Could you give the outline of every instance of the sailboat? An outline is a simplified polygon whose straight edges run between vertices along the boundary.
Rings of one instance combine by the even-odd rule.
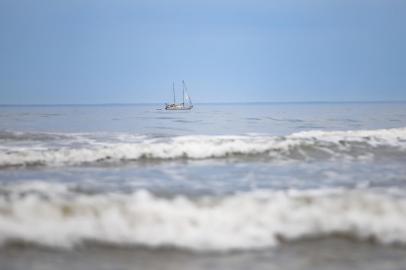
[[[182,103],[176,103],[175,87],[173,82],[173,99],[174,97],[173,103],[169,104],[165,104],[165,109],[168,110],[191,110],[193,107],[192,101],[187,92],[187,88],[185,83],[186,82],[182,81],[182,85],[183,101]]]

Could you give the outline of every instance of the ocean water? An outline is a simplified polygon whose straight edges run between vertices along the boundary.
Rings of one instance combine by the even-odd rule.
[[[164,111],[157,105],[52,106],[0,106],[0,269],[312,269],[405,269],[406,263],[406,103],[270,103],[263,104],[200,104],[191,111]]]

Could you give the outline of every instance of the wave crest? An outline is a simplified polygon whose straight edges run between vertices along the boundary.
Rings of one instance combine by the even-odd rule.
[[[168,246],[196,250],[220,250],[265,248],[277,245],[283,240],[288,241],[302,238],[328,236],[338,234],[361,240],[372,239],[385,244],[406,244],[406,199],[363,191],[321,191],[255,192],[217,197],[207,197],[195,199],[179,196],[172,198],[160,197],[144,191],[138,191],[131,194],[104,194],[92,195],[80,194],[65,187],[55,187],[49,184],[41,184],[39,187],[2,188],[0,195],[0,242],[4,244],[15,241],[19,241],[54,247],[63,247],[72,248],[87,241],[100,242],[115,245],[128,245],[156,247]]]
[[[328,132],[320,131],[303,132],[284,136],[247,135],[243,136],[202,136],[152,137],[127,134],[35,134],[22,134],[10,136],[10,132],[6,134],[9,141],[0,135],[0,141],[4,142],[0,147],[0,167],[40,165],[52,166],[75,165],[104,162],[118,162],[140,160],[147,160],[229,158],[258,158],[276,161],[309,160],[354,159],[393,158],[406,158],[406,128],[367,131],[332,131]],[[9,139],[16,137],[15,141]]]

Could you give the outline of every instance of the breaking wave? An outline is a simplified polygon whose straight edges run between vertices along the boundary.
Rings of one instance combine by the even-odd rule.
[[[229,158],[261,158],[276,161],[349,159],[400,158],[406,158],[406,128],[393,129],[372,130],[360,131],[313,131],[296,133],[286,136],[251,135],[231,136],[208,136],[204,135],[164,137],[137,135],[127,133],[117,134],[105,134],[101,133],[87,134],[69,134],[0,132],[0,167],[37,165],[50,166],[78,165],[104,162],[115,163],[126,161],[147,160]]]
[[[185,249],[209,251],[241,249],[255,249],[273,247],[283,242],[312,237],[323,237],[340,235],[359,240],[371,240],[385,244],[406,244],[406,199],[400,196],[380,194],[360,190],[300,191],[273,191],[253,192],[216,197],[191,198],[180,196],[170,198],[157,196],[145,191],[136,191],[130,194],[84,194],[66,186],[41,183],[28,183],[20,185],[2,186],[0,193],[0,245],[19,242],[52,247],[72,248],[85,243],[105,243],[111,245],[122,245],[156,247],[175,247]]]

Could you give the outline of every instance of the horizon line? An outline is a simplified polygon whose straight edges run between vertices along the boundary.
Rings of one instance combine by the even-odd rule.
[[[357,101],[352,101],[252,101],[244,102],[240,101],[222,102],[198,102],[193,105],[224,105],[261,104],[324,104],[322,103],[328,104],[351,103],[406,103],[406,100],[381,100],[361,101]],[[127,102],[111,102],[106,103],[8,103],[0,104],[1,107],[5,107],[44,106],[120,106],[143,105],[161,105],[166,104],[161,102],[133,102],[135,103]]]

